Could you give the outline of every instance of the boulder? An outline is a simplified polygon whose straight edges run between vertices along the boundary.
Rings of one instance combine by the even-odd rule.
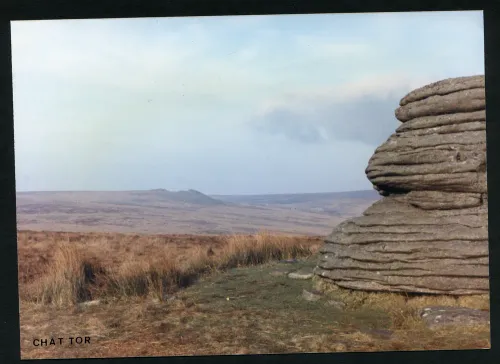
[[[413,91],[403,98],[395,114],[402,123],[383,145],[378,147],[369,161],[365,172],[369,180],[384,198],[376,202],[359,217],[342,222],[329,235],[320,251],[320,259],[314,273],[341,287],[364,290],[459,295],[480,294],[489,292],[487,208],[485,106],[484,76],[472,76],[440,81]]]

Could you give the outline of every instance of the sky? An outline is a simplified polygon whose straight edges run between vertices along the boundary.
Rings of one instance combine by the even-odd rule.
[[[484,31],[481,11],[453,12],[372,13],[120,19],[16,21],[11,23],[12,36],[16,185],[18,191],[143,190],[161,188],[173,191],[195,189],[207,194],[254,194],[353,191],[373,188],[363,172],[376,147],[385,142],[400,124],[394,115],[400,99],[413,89],[445,78],[484,74]]]

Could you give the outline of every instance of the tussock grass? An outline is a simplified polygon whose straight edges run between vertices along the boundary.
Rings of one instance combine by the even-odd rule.
[[[174,257],[164,254],[150,261],[143,260],[135,261],[128,261],[121,265],[118,270],[110,274],[108,278],[108,287],[107,294],[116,297],[151,296],[158,299],[163,300],[176,290],[190,285],[197,278],[197,274],[201,274],[207,272],[209,267],[205,266],[192,267],[180,264]]]
[[[40,279],[37,284],[32,286],[28,294],[31,295],[33,300],[38,303],[62,305],[73,304],[92,299],[95,294],[95,290],[99,285],[99,278],[106,272],[96,259],[90,256],[77,247],[64,243],[60,244],[49,267],[47,274]]]
[[[102,260],[85,253],[82,247],[74,246],[74,240],[66,237],[61,241],[52,241],[55,251],[47,273],[40,279],[34,282],[29,293],[25,294],[31,301],[61,305],[75,304],[83,301],[105,297],[114,297],[123,298],[137,296],[153,296],[161,301],[177,290],[189,286],[201,276],[237,267],[261,264],[277,260],[310,256],[318,250],[320,244],[295,237],[273,234],[264,232],[253,235],[237,235],[225,236],[216,252],[211,248],[199,246],[191,248],[187,256],[179,256],[177,251],[166,244],[162,245],[159,238],[153,238],[157,248],[148,254],[129,253],[118,266],[105,266]]]
[[[291,238],[287,236],[274,235],[270,233],[264,232],[253,236],[237,235],[233,235],[226,238],[226,246],[218,260],[217,268],[220,269],[234,268],[240,266],[248,266],[267,263],[271,261],[309,256],[315,253],[318,247],[298,241],[291,240]]]

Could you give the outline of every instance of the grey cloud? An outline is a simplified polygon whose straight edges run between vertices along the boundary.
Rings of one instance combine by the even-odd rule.
[[[260,118],[252,121],[252,125],[257,130],[268,133],[272,135],[283,135],[292,140],[300,141],[306,143],[319,143],[325,141],[317,126],[307,121],[307,116],[285,108],[281,108],[272,110],[264,115]]]
[[[355,141],[364,143],[371,146],[377,146],[384,142],[395,130],[399,123],[394,115],[394,110],[398,107],[400,96],[391,95],[385,99],[374,95],[360,97],[346,102],[335,102],[327,103],[323,101],[311,102],[306,109],[315,111],[309,113],[296,111],[293,105],[279,107],[271,110],[265,114],[255,118],[250,123],[251,127],[255,130],[273,135],[282,135],[292,140],[308,143],[322,143],[334,141]]]

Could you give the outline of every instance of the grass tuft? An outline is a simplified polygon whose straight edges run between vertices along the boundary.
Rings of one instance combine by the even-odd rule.
[[[47,274],[40,279],[31,291],[34,295],[34,299],[37,303],[63,305],[70,305],[93,299],[97,292],[99,285],[99,278],[105,274],[105,270],[96,259],[85,253],[80,249],[67,243],[61,243],[58,247],[51,263],[49,266]]]

